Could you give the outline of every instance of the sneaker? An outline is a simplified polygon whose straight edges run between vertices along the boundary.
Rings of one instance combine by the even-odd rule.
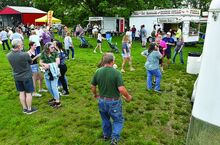
[[[23,113],[26,114],[27,113],[27,109],[23,109]]]
[[[100,51],[101,54],[104,52]]]
[[[104,141],[108,141],[110,138],[111,137],[103,136]]]
[[[52,100],[51,98],[48,102],[49,105],[50,103],[50,105],[54,103],[55,101],[54,97]]]
[[[117,140],[113,138],[111,141],[110,145],[117,145],[118,144]]]
[[[62,89],[62,86],[59,86],[57,87],[59,91],[60,90]]]
[[[123,69],[120,70],[122,71],[120,72],[125,73],[125,70]]]
[[[131,66],[130,71],[134,71],[136,70],[132,67]]]
[[[42,95],[38,93],[33,93],[32,96],[41,97]]]
[[[40,89],[39,91],[40,93],[47,92],[49,92],[45,89]]]
[[[72,58],[72,60],[75,60],[75,58]]]
[[[45,73],[45,69],[44,71],[43,67],[39,67],[40,71],[44,73]]]
[[[64,91],[59,95],[64,96],[69,96],[69,92]]]
[[[31,108],[31,110],[27,110],[26,113],[27,114],[29,115],[34,113],[38,111],[38,109],[36,108]]]
[[[95,50],[92,52],[97,53]]]
[[[162,90],[153,90],[158,93],[162,93]]]
[[[58,108],[61,107],[61,102],[54,102],[51,106],[54,108]]]

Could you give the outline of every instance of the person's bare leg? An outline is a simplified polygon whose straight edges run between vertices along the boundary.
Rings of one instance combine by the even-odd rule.
[[[36,93],[36,89],[37,77],[37,73],[34,73],[32,77],[33,81],[34,89],[34,93]]]
[[[25,93],[26,95],[26,102],[28,110],[31,110],[32,102],[32,97],[31,93]]]
[[[99,47],[100,53],[102,53],[101,43],[100,42]]]
[[[126,63],[127,58],[123,58],[122,67],[121,72],[125,72],[124,67]]]
[[[170,63],[170,59],[167,59],[167,68],[169,68]]]
[[[135,70],[132,66],[132,58],[130,57],[128,58],[130,69],[130,71],[134,71]]]
[[[43,87],[42,83],[43,85],[43,78],[41,73],[39,71],[38,76],[37,80],[39,81],[39,90],[42,90],[43,89],[42,85]]]
[[[27,109],[26,99],[25,92],[20,92],[19,96],[21,105],[22,105],[23,109]]]
[[[98,43],[93,52],[96,53],[96,50],[99,45]]]

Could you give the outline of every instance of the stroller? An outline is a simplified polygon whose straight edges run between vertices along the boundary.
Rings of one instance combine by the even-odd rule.
[[[107,40],[107,42],[111,49],[111,52],[115,52],[118,53],[119,51],[117,45],[117,43],[113,44],[115,43],[113,43],[109,40]]]
[[[81,44],[78,46],[81,48],[92,48],[93,46],[86,40],[84,36],[80,36],[80,38],[79,36]]]
[[[112,40],[111,33],[106,33],[106,38],[107,42],[111,49],[111,52],[115,52],[118,53],[119,51],[117,45],[117,43],[113,44],[115,43],[112,43]]]

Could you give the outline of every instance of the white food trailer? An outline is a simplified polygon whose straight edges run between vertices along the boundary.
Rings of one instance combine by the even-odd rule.
[[[107,32],[119,33],[123,33],[124,31],[125,26],[125,22],[124,18],[120,17],[89,17],[89,21],[92,26],[96,24],[97,25],[100,27],[102,35],[103,34],[105,34]]]
[[[163,30],[162,31],[166,32],[170,30],[171,29],[175,31],[177,30],[178,26],[181,26],[182,30],[182,34],[185,42],[197,42],[199,39],[199,29],[200,15],[201,11],[198,9],[161,9],[159,10],[152,10],[134,11],[130,18],[129,19],[129,25],[131,29],[134,24],[136,28],[135,29],[140,30],[141,25],[145,24],[145,28],[147,31],[148,37],[150,37],[150,35],[153,30],[154,25],[161,28]],[[136,37],[138,37],[138,33],[136,33]]]

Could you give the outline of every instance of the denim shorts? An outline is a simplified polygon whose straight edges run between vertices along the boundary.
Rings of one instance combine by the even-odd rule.
[[[39,69],[38,64],[35,64],[31,65],[32,74],[33,73],[37,73]]]
[[[32,93],[34,92],[33,80],[34,79],[30,78],[28,79],[27,79],[23,81],[15,81],[15,83],[17,91],[21,92]]]
[[[122,57],[125,58],[129,58],[130,56],[130,52],[123,54],[122,52]]]

